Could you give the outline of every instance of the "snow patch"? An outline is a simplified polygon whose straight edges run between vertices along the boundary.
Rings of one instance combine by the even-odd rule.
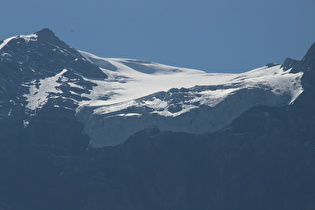
[[[13,116],[12,109],[10,109],[8,113],[9,118],[10,117]]]
[[[29,126],[29,121],[27,120],[23,120],[23,127],[26,128]]]
[[[66,83],[69,84],[70,87],[78,88],[79,89],[83,89],[83,87],[79,85],[76,85],[78,84],[71,82]]]
[[[27,43],[31,41],[37,41],[38,35],[36,34],[33,34],[29,35],[21,35],[17,37],[22,38],[27,42]]]
[[[1,44],[0,45],[0,50],[6,45],[13,39],[16,37],[13,37],[3,40]]]
[[[37,34],[33,34],[29,35],[22,35],[11,37],[2,41],[2,43],[0,45],[0,50],[10,42],[10,41],[14,39],[22,38],[26,41],[24,42],[36,41],[38,36]]]
[[[28,85],[30,89],[29,90],[29,94],[22,95],[27,98],[26,99],[27,103],[26,108],[33,111],[42,108],[47,102],[49,98],[50,97],[48,97],[50,93],[62,93],[62,92],[59,88],[61,84],[57,82],[60,78],[61,79],[63,74],[67,72],[66,68],[59,73],[52,77],[49,77],[38,81],[34,80]]]
[[[125,114],[118,114],[115,116],[122,117],[126,117],[139,116],[137,117],[143,116],[141,114],[137,113],[129,113]]]

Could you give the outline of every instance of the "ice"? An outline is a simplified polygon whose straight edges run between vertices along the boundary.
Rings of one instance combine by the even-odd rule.
[[[269,67],[263,67],[239,74],[208,73],[198,70],[169,66],[140,60],[117,58],[101,58],[88,53],[80,52],[90,61],[100,65],[102,69],[109,77],[104,80],[96,80],[90,81],[98,85],[89,93],[83,96],[92,100],[79,103],[78,114],[85,126],[85,131],[91,138],[90,147],[96,147],[113,146],[121,143],[137,131],[150,127],[155,126],[164,131],[184,132],[198,134],[221,130],[248,109],[255,106],[280,106],[292,104],[303,91],[301,80],[303,73],[291,73],[290,70],[284,71],[280,65]],[[92,108],[93,112],[84,112]]]
[[[104,60],[113,65],[118,69],[114,72],[109,70],[103,69],[104,72],[109,75],[109,79],[102,81],[94,81],[98,85],[92,90],[91,94],[84,95],[92,100],[81,105],[90,106],[106,106],[107,108],[96,109],[96,113],[101,114],[103,109],[103,114],[108,112],[108,106],[112,106],[113,111],[117,111],[118,107],[124,108],[134,100],[161,91],[167,91],[172,88],[190,88],[196,86],[218,86],[216,90],[201,92],[201,96],[194,99],[199,100],[202,105],[214,106],[222,101],[229,95],[242,88],[269,87],[276,94],[285,94],[290,93],[292,103],[303,90],[299,81],[303,73],[293,74],[280,68],[280,65],[274,66],[270,68],[264,67],[255,69],[251,71],[239,74],[228,74],[208,73],[198,70],[169,66],[152,62],[129,59],[111,58],[101,58],[91,54],[80,51],[88,60],[95,59]],[[143,66],[154,69],[154,73],[148,74],[130,67],[125,63],[132,62],[138,62]],[[231,86],[229,88],[219,88],[219,86]],[[105,100],[98,100],[104,96],[107,96]],[[165,112],[154,112],[156,113],[165,114]],[[191,110],[188,106],[186,111]],[[122,102],[124,106],[120,105]]]

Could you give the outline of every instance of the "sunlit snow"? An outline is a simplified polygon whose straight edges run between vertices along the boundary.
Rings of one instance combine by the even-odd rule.
[[[21,35],[17,37],[19,38],[23,38],[26,42],[35,41],[37,40],[38,35],[36,34],[33,34],[29,35]]]
[[[61,84],[57,82],[67,70],[68,69],[64,69],[64,70],[52,77],[49,77],[38,81],[34,80],[28,85],[29,87],[29,94],[25,94],[24,97],[26,97],[26,101],[28,102],[26,106],[27,109],[31,110],[35,110],[40,108],[44,106],[47,102],[49,98],[49,93],[62,93],[62,91],[58,88]]]
[[[0,50],[11,41],[14,37],[13,37],[3,40],[1,44],[0,45]]]
[[[275,94],[290,94],[291,98],[290,103],[292,103],[303,90],[299,80],[301,79],[302,73],[293,74],[288,71],[283,71],[280,65],[269,68],[265,67],[260,68],[244,73],[239,74],[207,73],[202,71],[184,68],[179,68],[151,62],[139,61],[139,65],[155,69],[154,73],[149,73],[139,72],[125,64],[129,62],[136,63],[138,60],[111,58],[101,58],[91,54],[80,51],[88,59],[90,58],[104,60],[118,68],[115,72],[104,68],[101,69],[110,77],[103,81],[92,81],[98,84],[90,94],[84,96],[93,100],[80,104],[86,106],[94,106],[101,107],[95,110],[95,114],[104,114],[126,108],[128,106],[150,106],[133,100],[161,91],[167,91],[172,88],[189,88],[197,86],[218,86],[216,90],[207,90],[199,93],[191,102],[200,101],[201,104],[207,105],[212,107],[221,102],[224,98],[238,90],[246,88],[267,87],[271,88]],[[171,115],[175,116],[188,111],[195,106],[190,106],[180,113],[158,112],[154,112],[167,116]],[[104,96],[108,96],[107,100],[99,100]],[[230,86],[230,88],[220,88],[219,86]],[[164,103],[164,108],[168,105]],[[162,102],[153,104],[161,104]]]
[[[130,136],[140,130],[150,127],[155,126],[164,131],[184,132],[198,134],[217,131],[223,128],[249,108],[256,106],[280,106],[292,104],[303,91],[301,80],[303,73],[291,73],[290,70],[284,71],[280,65],[269,67],[263,67],[239,74],[208,73],[198,70],[169,66],[152,62],[132,59],[112,58],[103,58],[81,51],[81,53],[86,59],[99,66],[109,77],[104,80],[97,80],[85,79],[97,84],[89,94],[84,94],[90,101],[81,102],[77,111],[79,117],[85,125],[85,131],[91,138],[90,147],[112,146],[123,142]],[[91,112],[84,110],[93,110]]]
[[[36,41],[38,36],[36,34],[33,34],[29,35],[22,35],[11,37],[7,39],[3,40],[3,41],[0,45],[0,50],[5,46],[12,40],[15,39],[22,38],[26,41],[24,42],[35,41]]]

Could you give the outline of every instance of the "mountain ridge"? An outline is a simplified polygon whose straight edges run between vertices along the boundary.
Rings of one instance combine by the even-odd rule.
[[[239,75],[228,75],[225,80],[219,75],[206,76],[200,71],[129,59],[106,59],[95,57],[87,58],[73,48],[61,48],[48,44],[53,32],[43,29],[42,35],[48,34],[42,43],[42,48],[34,43],[35,37],[18,38],[0,49],[0,208],[7,210],[58,210],[143,209],[205,209],[280,210],[315,209],[315,185],[315,127],[314,44],[301,61],[285,61],[283,65],[271,65]],[[138,85],[145,80],[150,84],[158,78],[170,78],[176,82],[181,78],[193,78],[216,78],[202,85],[181,87],[156,89],[151,94],[139,93],[140,97],[133,95],[127,101],[122,91],[128,90],[130,84]],[[123,129],[136,127],[117,144],[104,146],[103,140],[114,133],[125,134]],[[221,119],[225,122],[224,116],[228,116],[238,107],[243,109],[219,129],[210,131],[207,123],[215,125]],[[199,133],[188,132],[190,128],[199,123],[208,129]],[[226,93],[217,97],[218,101],[214,97],[202,98],[216,90]],[[97,135],[101,142],[97,147],[92,147],[93,135]],[[126,106],[114,110],[114,99]],[[160,129],[169,120],[174,120],[168,126],[175,129]],[[143,127],[139,126],[139,114],[146,119]],[[90,133],[85,129],[98,125],[99,129]],[[192,123],[183,119],[191,115]],[[237,93],[229,89],[241,88]],[[175,130],[177,126],[183,126],[183,130]],[[151,122],[159,118],[161,123]],[[117,93],[106,95],[106,91]],[[125,101],[135,103],[129,106]],[[191,108],[185,113],[185,106]],[[77,58],[81,61],[74,64]],[[249,107],[250,98],[253,103]]]
[[[239,74],[208,73],[198,70],[169,66],[152,62],[132,59],[103,58],[81,51],[77,51],[64,43],[49,29],[44,29],[31,35],[14,37],[2,47],[1,52],[11,56],[16,55],[14,60],[19,62],[20,74],[30,76],[20,85],[24,88],[22,97],[27,99],[21,103],[24,103],[26,115],[34,115],[51,101],[54,107],[76,110],[76,116],[84,125],[84,132],[91,137],[90,146],[95,147],[113,146],[121,143],[136,132],[146,128],[154,126],[164,131],[186,132],[197,134],[217,131],[225,127],[249,108],[260,105],[273,106],[280,106],[292,103],[304,91],[300,81],[303,74],[296,68],[290,71],[286,67],[290,64],[278,65],[274,64]],[[21,47],[16,46],[15,50],[26,50],[26,53],[15,53],[5,49],[15,45],[24,39],[25,43],[21,43]],[[35,66],[27,61],[40,59],[40,62],[35,62]],[[31,122],[27,119],[23,123],[26,127]],[[234,104],[234,109],[229,109],[230,104]],[[34,75],[36,79],[30,80]]]

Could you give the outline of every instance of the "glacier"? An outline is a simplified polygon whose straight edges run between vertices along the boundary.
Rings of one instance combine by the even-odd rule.
[[[85,58],[102,69],[108,75],[108,79],[91,81],[97,84],[85,97],[91,100],[78,102],[77,116],[84,125],[84,131],[91,137],[90,147],[98,148],[120,144],[137,132],[144,129],[155,127],[162,131],[183,132],[194,134],[199,134],[218,131],[225,128],[236,118],[251,107],[260,106],[280,106],[292,104],[303,91],[301,83],[302,72],[294,73],[284,69],[279,65],[266,66],[243,73],[238,74],[208,73],[204,71],[170,66],[143,60],[116,58],[102,58],[86,52],[79,51]]]

